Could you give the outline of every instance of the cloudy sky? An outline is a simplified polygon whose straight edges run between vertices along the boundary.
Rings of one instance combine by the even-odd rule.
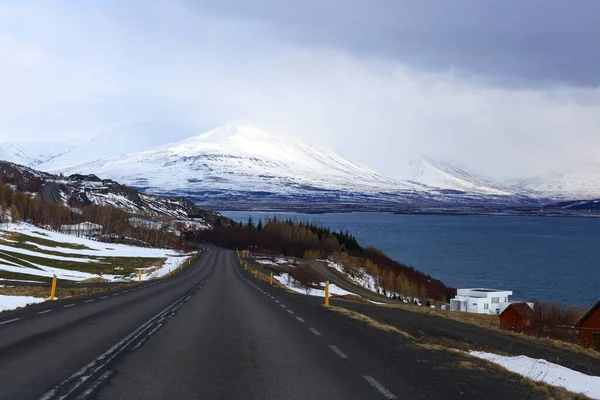
[[[118,125],[157,121],[173,123],[172,137],[179,140],[182,125],[200,132],[233,120],[247,120],[276,133],[297,137],[313,144],[331,147],[394,178],[406,155],[424,154],[456,162],[477,172],[497,178],[522,177],[599,161],[600,133],[600,1],[581,0],[576,3],[550,0],[454,0],[407,1],[395,0],[339,0],[99,1],[0,1],[0,141],[83,140]]]

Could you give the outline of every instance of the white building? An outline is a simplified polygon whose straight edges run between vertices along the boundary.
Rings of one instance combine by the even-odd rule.
[[[457,294],[454,298],[450,300],[450,309],[453,311],[459,311],[475,313],[499,315],[512,302],[507,299],[514,293],[512,291],[477,288],[471,289],[458,289]]]
[[[101,235],[103,227],[97,224],[89,222],[78,223],[80,224],[70,225],[61,225],[60,232],[77,236],[95,239]]]

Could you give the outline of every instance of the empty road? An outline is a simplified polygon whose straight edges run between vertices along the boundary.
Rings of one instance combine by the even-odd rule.
[[[492,370],[460,367],[460,357],[444,351],[434,351],[418,347],[396,334],[380,330],[348,318],[323,307],[322,299],[289,293],[257,280],[239,266],[235,252],[216,249],[199,256],[195,264],[185,273],[156,283],[148,282],[135,288],[91,298],[49,302],[16,312],[0,314],[0,399],[68,398],[133,399],[411,399],[540,398],[520,383]]]

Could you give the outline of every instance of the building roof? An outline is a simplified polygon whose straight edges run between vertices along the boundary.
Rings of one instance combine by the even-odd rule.
[[[596,310],[600,308],[600,301],[598,301],[576,324],[575,327],[580,327]]]
[[[519,302],[517,303],[512,303],[499,315],[501,316],[509,309],[512,307],[521,317],[526,318],[530,317],[533,315],[534,311],[527,303],[523,302]]]

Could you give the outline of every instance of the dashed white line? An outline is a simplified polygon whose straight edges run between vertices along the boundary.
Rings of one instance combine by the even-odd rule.
[[[84,303],[88,303],[93,302],[96,300],[94,299],[88,299],[90,300],[85,300]]]
[[[348,356],[343,353],[339,348],[333,345],[330,345],[329,348],[336,354],[341,358],[344,359],[348,359]]]
[[[111,296],[118,296],[119,294],[120,293],[115,293]]]
[[[108,297],[108,295],[104,295],[106,296],[102,296],[101,299],[104,299]]]
[[[372,386],[377,390],[387,399],[396,399],[396,396],[388,390],[382,385],[374,378],[372,376],[366,375],[362,377]]]
[[[301,322],[304,323],[305,323],[305,320],[300,317],[297,316],[296,319]]]
[[[317,336],[321,336],[321,333],[319,332],[314,328],[310,327],[311,328],[308,328],[313,334]]]
[[[71,303],[73,304],[64,305],[63,308],[67,308],[72,307],[76,305],[75,303]]]
[[[292,310],[288,309],[287,308],[287,312],[291,314],[295,314],[294,313]]]
[[[275,300],[275,302],[279,304],[281,302],[279,300]]]
[[[283,308],[285,308],[287,307],[283,304],[281,304],[279,305]]]
[[[53,311],[51,310],[46,310],[44,311],[38,312],[37,315],[42,315]]]
[[[0,321],[0,325],[9,324],[7,323],[15,322],[21,319],[22,318],[17,318],[9,320],[1,322]]]

